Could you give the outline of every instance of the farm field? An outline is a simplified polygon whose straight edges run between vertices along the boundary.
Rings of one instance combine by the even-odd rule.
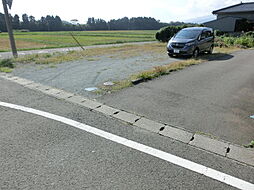
[[[156,30],[140,30],[138,31],[76,31],[72,33],[80,43],[84,46],[96,45],[107,44],[113,44],[130,42],[134,42],[155,41],[155,37]],[[14,34],[18,50],[44,49],[51,48],[71,47],[78,46],[74,39],[73,39],[68,31],[64,32],[15,32]],[[6,33],[0,33],[0,52],[10,51],[10,47],[9,43],[8,34]]]

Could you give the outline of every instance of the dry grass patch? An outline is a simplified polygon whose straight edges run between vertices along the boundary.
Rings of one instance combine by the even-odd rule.
[[[40,48],[44,48],[48,47],[46,45],[34,42],[25,41],[16,39],[15,41],[16,43],[17,49],[29,49]],[[8,38],[0,38],[0,50],[3,51],[9,51],[11,50],[9,40]]]
[[[132,80],[139,79],[150,80],[154,78],[156,78],[163,75],[168,74],[171,72],[183,69],[189,66],[199,64],[204,61],[200,59],[187,59],[189,60],[179,61],[170,64],[159,66],[157,66],[149,70],[141,72],[137,74],[132,76],[131,78]]]
[[[102,90],[98,93],[102,93],[103,91],[106,92],[112,92],[120,90],[124,88],[130,87],[134,85],[132,84],[131,80],[127,79],[126,80],[116,81],[115,81],[113,86],[105,86],[103,85],[98,87]]]
[[[231,47],[225,47],[219,48],[221,47],[216,47],[215,46],[214,51],[215,55],[217,53],[222,53],[227,54],[232,53],[236,51],[241,50],[241,48],[233,46],[229,46]]]
[[[71,51],[63,53],[43,54],[38,54],[28,55],[14,59],[13,58],[13,62],[20,63],[25,63],[48,64],[57,64],[65,62],[73,61],[78,60],[85,59],[89,61],[95,61],[100,59],[97,57],[110,55],[111,58],[115,58],[124,59],[135,57],[144,54],[155,54],[157,53],[164,54],[165,50],[165,44],[153,43],[148,43],[150,44],[136,45],[125,45],[117,47],[109,47],[97,48],[87,49],[83,51]]]

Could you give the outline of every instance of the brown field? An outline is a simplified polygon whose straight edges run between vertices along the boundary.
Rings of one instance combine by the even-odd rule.
[[[16,40],[16,45],[18,49],[28,49],[41,48],[45,48],[48,47],[44,44],[41,44],[36,42],[32,42],[20,40]],[[8,38],[0,38],[0,50],[6,50],[10,49],[10,45],[9,40]]]

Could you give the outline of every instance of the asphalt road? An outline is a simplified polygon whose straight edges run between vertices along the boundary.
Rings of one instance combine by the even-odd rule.
[[[254,50],[244,50],[232,54],[232,58],[211,61],[200,65],[190,67],[181,71],[173,73],[169,75],[161,77],[155,80],[140,84],[134,87],[128,88],[113,94],[102,97],[98,100],[117,108],[137,113],[153,120],[184,128],[192,132],[198,131],[212,135],[224,140],[238,144],[247,144],[254,139],[254,120],[249,117],[254,114]]]
[[[111,141],[99,137],[72,127],[68,125],[31,114],[0,106],[0,189],[92,189],[213,189],[235,189],[230,186],[199,174],[154,157],[126,147]],[[116,120],[64,101],[53,98],[32,90],[27,89],[16,84],[0,79],[0,101],[21,105],[48,112],[75,120],[117,135],[178,156],[228,174],[244,180],[248,182],[254,183],[254,168],[240,164],[229,159],[197,149],[183,143],[178,142],[120,122]]]

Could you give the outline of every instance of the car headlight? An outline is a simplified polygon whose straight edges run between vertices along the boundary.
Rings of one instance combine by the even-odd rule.
[[[195,42],[191,42],[184,44],[187,46],[191,46],[195,44]]]
[[[170,42],[168,42],[167,47],[172,47],[172,43]]]

